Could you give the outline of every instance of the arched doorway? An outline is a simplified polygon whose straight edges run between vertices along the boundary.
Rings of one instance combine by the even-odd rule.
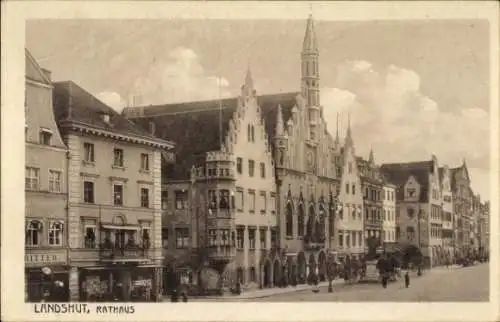
[[[272,277],[271,268],[271,262],[268,258],[267,260],[265,260],[263,268],[263,287],[270,287],[272,286],[271,275]]]
[[[316,274],[316,261],[314,255],[315,254],[310,254],[309,259],[309,273],[308,280],[310,281],[312,281],[312,279],[310,280],[310,278]]]
[[[324,252],[325,251],[320,251],[318,258],[319,268],[319,280],[321,281],[325,281],[327,277],[326,275],[327,273],[327,263],[326,256]]]
[[[281,267],[280,263],[278,259],[275,259],[273,266],[273,280],[274,286],[276,286],[280,285],[281,281],[281,277],[280,275],[281,271]]]
[[[304,284],[306,280],[306,260],[305,255],[303,252],[299,252],[297,262],[298,262],[297,269],[297,280],[298,284]]]
[[[289,284],[293,284],[292,285],[296,283],[296,276],[297,272],[296,265],[293,259],[294,258],[289,257],[287,261],[288,269],[288,280]]]

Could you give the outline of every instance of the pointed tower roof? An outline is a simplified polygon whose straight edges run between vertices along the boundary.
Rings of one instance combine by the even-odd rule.
[[[280,136],[284,135],[284,124],[282,110],[281,104],[279,104],[277,109],[276,126],[276,130],[275,128],[276,134],[276,136]]]
[[[372,165],[374,165],[375,162],[374,159],[373,149],[371,147],[370,150],[368,162]]]
[[[352,138],[350,122],[350,114],[348,114],[348,124],[346,136],[345,143],[346,145],[353,146],[353,142]]]
[[[307,23],[306,30],[303,42],[303,50],[302,48],[303,53],[309,52],[313,52],[317,53],[318,49],[316,39],[316,35],[314,27],[314,22],[312,14],[310,14],[308,18]]]
[[[246,75],[245,78],[245,87],[252,90],[254,89],[254,85],[252,76],[250,66],[247,69]]]

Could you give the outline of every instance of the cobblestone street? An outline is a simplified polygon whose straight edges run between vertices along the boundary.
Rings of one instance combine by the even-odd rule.
[[[319,293],[313,293],[308,290],[276,295],[257,299],[250,299],[246,301],[277,302],[320,301],[336,301],[345,302],[368,301],[410,302],[425,301],[489,301],[489,264],[479,264],[471,267],[459,268],[437,268],[421,277],[412,277],[409,289],[405,289],[402,281],[390,283],[385,290],[380,284],[335,285],[334,293],[328,293],[326,287],[322,287]]]

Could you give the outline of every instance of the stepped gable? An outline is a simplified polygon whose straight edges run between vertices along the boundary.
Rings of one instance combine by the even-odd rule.
[[[65,121],[69,121],[85,125],[92,128],[109,131],[119,134],[140,137],[150,139],[157,139],[149,133],[126,118],[96,98],[91,94],[72,81],[54,82],[53,103],[55,117],[58,124]],[[110,118],[108,123],[103,120],[102,114],[108,114]]]
[[[233,117],[238,105],[238,98],[229,98],[220,100],[202,101],[149,106],[143,107],[144,111],[143,117],[132,120],[144,129],[148,129],[151,121],[155,126],[155,135],[161,138],[168,138],[176,143],[176,164],[169,165],[168,178],[175,180],[183,180],[189,178],[191,166],[205,163],[205,152],[220,150],[220,141],[224,142],[229,128],[229,122]],[[291,116],[291,110],[295,104],[298,91],[294,93],[263,95],[257,98],[270,142],[272,145],[275,132],[275,124],[278,104],[282,105],[283,116],[285,123]],[[247,133],[241,130],[240,133]]]
[[[429,178],[429,174],[432,173],[433,165],[433,161],[423,161],[421,162],[399,163],[383,164],[380,169],[383,174],[388,181],[397,186],[396,192],[398,200],[404,200],[404,186],[410,176],[413,176],[421,186],[421,191],[420,202],[428,202]]]

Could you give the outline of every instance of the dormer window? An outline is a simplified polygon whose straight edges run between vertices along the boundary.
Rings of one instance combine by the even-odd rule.
[[[101,114],[101,118],[105,123],[110,124],[110,115],[108,113],[104,112],[102,113]]]
[[[416,194],[416,190],[413,188],[408,188],[407,191],[407,197],[413,198],[413,196],[414,198]]]
[[[51,145],[51,141],[53,133],[53,132],[47,129],[41,128],[39,134],[39,143],[43,145]]]

